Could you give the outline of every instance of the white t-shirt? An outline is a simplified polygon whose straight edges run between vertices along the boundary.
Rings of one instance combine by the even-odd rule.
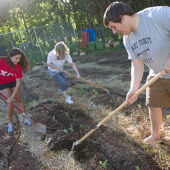
[[[52,52],[49,52],[47,60],[47,64],[51,64],[62,70],[63,70],[63,66],[66,60],[68,63],[72,63],[72,59],[70,55],[68,54],[66,54],[65,60],[58,60],[55,54],[54,55],[54,50],[50,51]],[[48,69],[54,72],[60,72],[58,70],[50,68],[49,66]]]
[[[168,58],[168,54],[170,54],[170,7],[164,6],[156,6],[158,7],[153,7],[147,8],[139,12],[138,11],[139,19],[139,23],[138,27],[136,31],[124,36],[124,44],[129,56],[129,59],[132,60],[138,59],[141,61],[150,68],[150,75],[153,76],[163,70],[164,65]],[[164,78],[170,78],[170,73],[169,73],[165,76],[162,77]]]

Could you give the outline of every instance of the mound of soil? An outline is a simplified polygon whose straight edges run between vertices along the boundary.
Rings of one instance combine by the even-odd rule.
[[[134,141],[130,139],[123,133],[121,133],[107,127],[102,126],[94,133],[90,137],[74,148],[74,153],[75,159],[81,163],[85,169],[92,169],[101,168],[105,166],[109,169],[136,169],[138,166],[142,169],[160,169],[154,159],[153,155],[145,152],[141,146]],[[48,144],[48,145],[52,151],[56,152],[64,149],[71,150],[72,144],[83,136],[89,131],[97,124],[81,110],[74,107],[69,106],[65,104],[50,102],[50,101],[39,105],[31,109],[32,115],[34,115],[32,118],[36,121],[41,120],[41,123],[48,124],[48,129],[47,134],[50,135],[51,139]],[[106,165],[103,163],[107,160]],[[38,112],[43,114],[35,114]]]

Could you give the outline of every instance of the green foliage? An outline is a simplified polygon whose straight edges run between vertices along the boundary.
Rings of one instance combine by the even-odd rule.
[[[141,108],[141,104],[139,104],[137,105],[140,110]]]
[[[80,133],[85,127],[85,125],[84,124],[80,124]]]
[[[55,116],[54,116],[52,118],[55,122]]]
[[[136,170],[140,170],[139,166],[136,166]]]
[[[46,169],[47,168],[46,165],[43,164],[41,167],[41,169]]]
[[[70,117],[69,116],[69,113],[67,111],[65,114],[66,118]]]
[[[88,94],[88,92],[85,88],[81,87],[80,88],[80,93],[83,94]]]
[[[72,116],[73,121],[76,121],[76,115],[75,114],[73,115]]]
[[[73,124],[70,124],[69,130],[72,132],[74,131],[73,126]]]
[[[106,169],[107,165],[107,159],[103,162],[101,161],[99,162],[102,167]]]
[[[64,133],[68,134],[68,130],[66,129],[64,129]]]
[[[85,125],[81,124],[80,125],[80,129],[84,129],[85,127]]]
[[[11,32],[11,33],[0,36],[0,55],[6,55],[11,47],[15,46],[22,49],[27,55],[31,63],[33,64],[40,61],[45,61],[48,53],[50,51],[54,48],[55,43],[59,41],[64,41],[69,47],[71,53],[75,51],[80,47],[80,43],[81,31],[87,29],[94,27],[97,39],[96,45],[92,42],[88,43],[88,49],[93,52],[95,47],[101,50],[104,38],[100,35],[104,33],[106,41],[112,39],[121,41],[122,37],[113,35],[111,30],[103,27],[103,14],[111,1],[100,0],[100,4],[97,0],[81,0],[77,1],[73,0],[66,1],[50,0],[26,0],[18,1],[20,0],[15,0],[15,4],[9,1],[6,1],[6,9],[1,9],[4,16],[0,17],[1,21],[0,24],[0,34]],[[141,1],[137,0],[129,0],[128,3],[135,11],[138,11],[145,8],[150,6],[154,6],[169,5],[169,0],[156,1],[156,0],[151,1],[145,0]],[[72,25],[75,27],[73,31]],[[76,41],[75,35],[77,37]]]
[[[99,93],[97,89],[92,89],[92,93],[96,96],[98,96]]]

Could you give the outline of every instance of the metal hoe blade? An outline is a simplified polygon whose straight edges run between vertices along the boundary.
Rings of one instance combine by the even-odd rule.
[[[46,134],[47,128],[46,130],[46,125],[42,124],[38,122],[34,124],[33,125],[32,127],[34,131],[44,134]]]

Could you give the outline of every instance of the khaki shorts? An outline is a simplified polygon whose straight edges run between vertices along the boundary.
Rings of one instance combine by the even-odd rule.
[[[150,107],[157,108],[166,107],[170,107],[170,79],[158,79],[158,80],[151,85],[151,86],[146,89],[146,105]],[[152,78],[154,77],[148,77],[147,80],[148,81]]]

